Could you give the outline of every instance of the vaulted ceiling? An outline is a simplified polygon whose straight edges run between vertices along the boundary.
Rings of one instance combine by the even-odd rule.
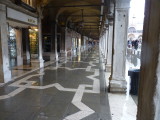
[[[105,16],[107,12],[107,3],[102,0],[48,0],[48,2],[44,7],[44,17],[49,16],[49,19],[57,21],[60,25],[68,26],[85,35],[92,38],[97,39],[99,38],[100,31],[103,25],[103,21],[105,21]]]

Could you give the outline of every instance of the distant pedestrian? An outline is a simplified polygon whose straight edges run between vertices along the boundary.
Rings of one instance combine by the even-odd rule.
[[[137,51],[138,48],[138,40],[136,39],[134,43],[134,46]]]
[[[132,48],[136,48],[135,47],[134,44],[135,46],[135,41],[133,39],[131,43],[132,44]]]

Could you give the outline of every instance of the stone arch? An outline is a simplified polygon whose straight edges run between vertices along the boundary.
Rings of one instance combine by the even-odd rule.
[[[134,27],[129,27],[128,30],[129,33],[136,33],[136,28]]]
[[[128,36],[128,40],[132,40],[135,39],[135,35],[133,34],[129,34]]]

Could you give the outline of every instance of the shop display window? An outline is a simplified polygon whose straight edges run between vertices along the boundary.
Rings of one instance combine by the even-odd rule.
[[[9,41],[8,39],[9,52],[10,58],[16,58],[17,57],[17,53],[16,50],[17,52],[16,45],[16,33],[14,28],[10,27],[9,28]]]
[[[14,28],[10,26],[9,27],[9,32],[8,45],[9,55],[10,67],[12,67],[16,66],[17,62],[16,64],[17,58],[17,53],[16,38],[16,32]]]
[[[38,29],[36,28],[33,28],[29,29],[29,35],[30,43],[30,47],[31,57],[34,58],[38,58]]]

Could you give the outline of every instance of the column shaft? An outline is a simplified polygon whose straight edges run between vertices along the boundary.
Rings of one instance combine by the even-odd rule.
[[[109,25],[109,31],[108,35],[109,33],[108,38],[108,49],[107,53],[108,51],[107,58],[107,66],[110,67],[111,67],[112,61],[112,50],[113,36],[113,25],[111,22]]]
[[[130,0],[116,0],[115,5],[116,3],[115,12],[115,20],[114,29],[115,27],[114,34],[114,46],[113,61],[112,72],[110,84],[110,91],[113,92],[125,92],[126,88],[125,74],[126,60],[126,55],[127,37],[128,22],[129,12],[129,6]]]
[[[39,56],[40,68],[43,67],[44,67],[44,61],[42,56],[43,52],[42,47],[42,24],[41,19],[42,15],[41,17],[42,13],[41,8],[39,8],[39,12],[38,23],[38,30],[39,28],[38,38],[39,42],[38,40],[39,44]]]
[[[11,80],[11,72],[9,62],[9,57],[8,42],[8,26],[6,22],[6,6],[1,4],[0,5],[0,82],[3,83],[3,82],[5,83]]]
[[[58,61],[58,57],[57,46],[57,23],[55,23],[55,34],[54,39],[55,37],[55,55],[56,61]]]

